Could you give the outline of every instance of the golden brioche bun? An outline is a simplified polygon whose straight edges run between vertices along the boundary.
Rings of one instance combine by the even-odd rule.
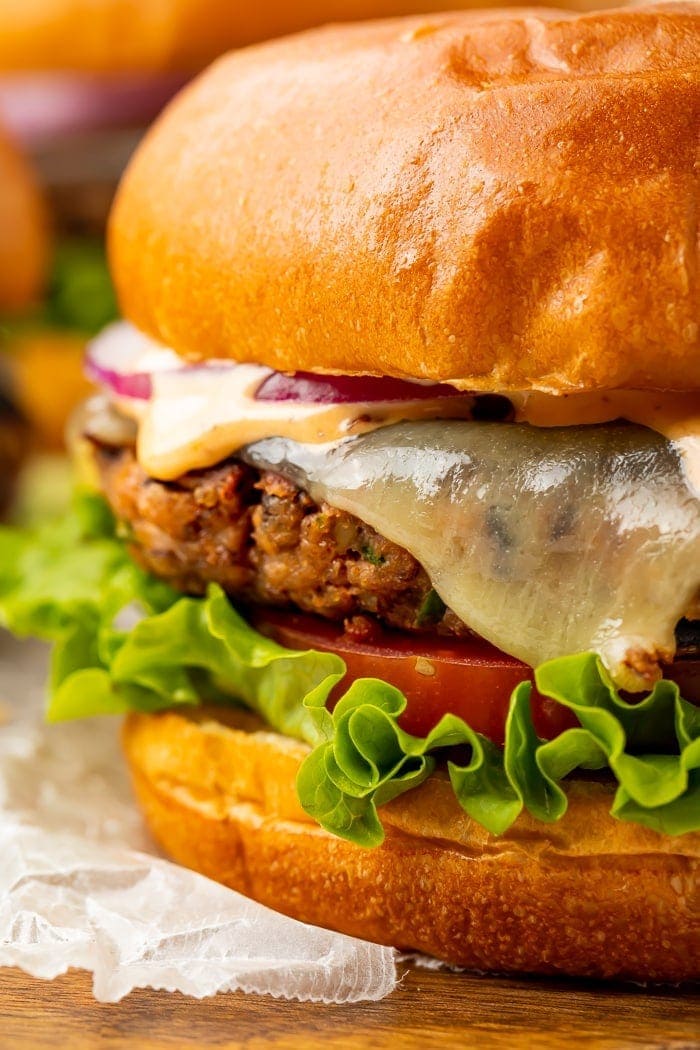
[[[440,0],[304,0],[300,4],[282,0],[261,4],[244,4],[221,0],[111,0],[0,0],[0,70],[7,72],[56,70],[105,74],[197,71],[223,51],[323,23],[474,6],[493,7],[498,1]],[[612,5],[604,0],[560,0],[557,5],[582,9]]]
[[[381,809],[387,835],[383,846],[367,851],[327,834],[301,810],[295,795],[295,776],[308,748],[270,731],[245,711],[221,713],[133,715],[126,721],[123,739],[137,794],[153,834],[175,860],[295,918],[382,943],[426,952],[455,964],[481,970],[581,975],[675,982],[700,978],[699,904],[700,834],[673,838],[609,818],[612,790],[600,782],[572,782],[568,814],[557,824],[546,826],[523,815],[505,836],[494,838],[459,808],[446,777],[438,775]]]
[[[259,362],[276,368],[399,375],[454,381],[476,390],[700,389],[700,268],[697,255],[698,131],[700,124],[700,3],[675,3],[580,16],[544,11],[446,14],[324,29],[224,57],[179,97],[156,124],[126,173],[112,216],[110,251],[124,314],[143,330],[191,358],[225,357]]]
[[[10,140],[0,130],[0,312],[11,312],[25,308],[39,297],[48,265],[49,242],[46,209],[40,190],[29,165]]]

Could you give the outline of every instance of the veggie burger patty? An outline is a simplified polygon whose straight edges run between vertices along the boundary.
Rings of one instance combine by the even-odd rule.
[[[369,613],[391,627],[414,630],[434,630],[444,634],[467,634],[469,629],[438,598],[424,569],[410,553],[388,540],[354,516],[325,504],[317,505],[308,494],[277,473],[256,470],[234,458],[212,469],[191,472],[170,483],[149,478],[139,465],[132,448],[95,445],[103,492],[129,537],[132,553],[145,568],[186,593],[201,594],[209,583],[218,583],[231,595],[267,605],[295,607],[338,622]],[[370,624],[356,624],[358,630],[368,631]]]

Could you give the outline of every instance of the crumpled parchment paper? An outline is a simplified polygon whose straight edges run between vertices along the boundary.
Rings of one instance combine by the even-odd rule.
[[[95,997],[103,1001],[117,1001],[134,988],[151,987],[202,997],[234,989],[312,1001],[343,1003],[384,998],[397,984],[395,951],[298,923],[250,901],[236,893],[162,859],[147,834],[132,798],[119,747],[117,721],[102,719],[47,727],[41,718],[47,653],[40,645],[15,642],[0,633],[0,966],[18,966],[35,977],[52,978],[75,966],[92,971]]]

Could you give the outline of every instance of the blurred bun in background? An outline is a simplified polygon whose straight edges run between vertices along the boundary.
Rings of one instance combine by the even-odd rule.
[[[46,208],[38,182],[31,166],[4,130],[0,129],[0,311],[13,312],[24,309],[38,299],[45,279],[49,253]]]
[[[0,311],[5,315],[15,315],[31,307],[40,297],[48,265],[49,243],[46,211],[41,192],[31,166],[4,130],[0,130]],[[13,493],[18,470],[27,448],[28,436],[26,425],[12,395],[12,374],[3,354],[0,358],[0,514],[6,511]]]

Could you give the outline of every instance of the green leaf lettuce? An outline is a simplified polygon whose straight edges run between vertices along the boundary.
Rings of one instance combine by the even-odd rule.
[[[618,819],[642,824],[672,836],[700,829],[700,710],[682,699],[675,684],[663,680],[641,703],[629,704],[619,694],[597,656],[589,653],[552,660],[535,671],[538,691],[571,710],[579,725],[544,743],[537,736],[531,720],[529,683],[521,684],[512,695],[502,749],[450,713],[424,738],[409,735],[399,724],[407,700],[395,687],[373,678],[355,681],[330,711],[326,701],[345,673],[344,661],[331,653],[290,651],[254,631],[236,611],[220,588],[212,586],[204,598],[183,597],[138,568],[131,560],[102,499],[84,494],[66,519],[25,533],[0,528],[0,622],[19,635],[33,635],[54,642],[47,717],[56,720],[210,703],[241,704],[260,715],[273,729],[308,743],[312,749],[300,769],[297,786],[302,805],[326,830],[366,847],[383,841],[380,806],[428,778],[440,762],[445,763],[455,795],[464,810],[495,835],[504,833],[524,809],[544,823],[559,820],[568,808],[563,781],[573,770],[608,770],[617,785],[611,813]]]

